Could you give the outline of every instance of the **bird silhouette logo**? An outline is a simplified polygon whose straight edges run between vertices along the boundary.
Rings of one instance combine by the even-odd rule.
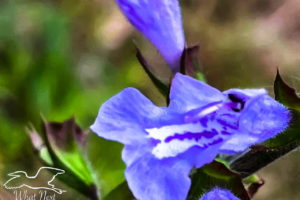
[[[34,176],[28,176],[28,174],[24,171],[16,171],[12,173],[9,173],[8,176],[13,177],[6,181],[3,186],[7,189],[19,189],[25,187],[36,190],[41,189],[53,191],[59,194],[61,194],[66,191],[55,187],[52,183],[56,177],[57,176],[65,173],[65,171],[61,169],[50,167],[41,167]],[[50,178],[50,180],[43,182],[39,182],[37,186],[37,181],[33,181],[36,179],[40,180],[44,180],[39,177],[46,171],[50,171],[53,175]]]

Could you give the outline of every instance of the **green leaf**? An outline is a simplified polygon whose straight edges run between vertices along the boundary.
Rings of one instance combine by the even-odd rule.
[[[93,200],[98,200],[97,189],[93,181],[91,173],[81,151],[79,151],[79,145],[83,140],[83,134],[79,126],[75,122],[73,118],[62,123],[52,122],[43,122],[43,136],[44,140],[36,133],[34,129],[28,131],[33,145],[36,150],[39,154],[42,162],[43,163],[48,166],[52,166],[66,171],[66,173],[58,177],[60,180],[77,191]]]
[[[300,140],[300,99],[295,90],[285,83],[278,72],[277,73],[276,79],[274,85],[275,99],[287,107],[291,112],[292,116],[289,128],[283,133],[278,135],[278,136],[270,140],[265,143],[268,147],[275,147],[284,145],[288,145],[291,147],[296,148],[292,146],[299,146]]]
[[[48,141],[51,148],[54,152],[57,157],[59,157],[62,162],[70,169],[82,180],[87,184],[93,183],[93,179],[90,171],[82,154],[83,154],[82,149],[81,149],[84,145],[87,134],[87,132],[83,131],[75,122],[74,117],[62,123],[56,122],[44,122],[43,127]]]
[[[42,161],[44,163],[52,166],[53,164],[51,157],[47,148],[44,143],[43,139],[41,137],[35,129],[31,123],[30,126],[26,128],[26,131],[34,148],[34,149],[39,155],[39,157]]]
[[[300,99],[296,93],[295,89],[290,87],[289,85],[285,83],[283,79],[281,77],[278,71],[277,70],[276,80],[275,78],[274,87],[275,99],[280,102],[286,106],[291,109],[300,111]]]
[[[244,187],[242,182],[242,178],[237,174],[229,170],[226,166],[221,163],[215,161],[209,164],[208,164],[201,168],[195,170],[191,175],[192,183],[188,196],[187,200],[198,200],[202,195],[210,190],[215,187],[219,187],[230,190],[232,192],[238,197],[242,200],[250,200],[247,192]]]

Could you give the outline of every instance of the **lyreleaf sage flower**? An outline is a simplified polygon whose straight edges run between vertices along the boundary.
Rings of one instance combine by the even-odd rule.
[[[203,195],[199,200],[241,200],[238,198],[228,190],[223,189],[219,188],[218,189],[217,187],[213,189],[209,192]]]
[[[180,59],[184,49],[185,43],[184,35],[182,25],[180,9],[179,5],[178,0],[116,0],[121,10],[134,27],[140,31],[158,50],[174,72],[179,70]]]
[[[264,89],[233,89],[222,92],[204,83],[187,76],[177,73],[172,82],[170,93],[170,103],[168,107],[160,107],[156,106],[136,89],[132,88],[127,88],[103,104],[91,129],[101,137],[119,142],[125,145],[123,150],[122,157],[127,166],[125,174],[130,188],[137,199],[142,200],[184,200],[189,190],[191,182],[189,174],[193,167],[200,167],[214,160],[218,153],[234,153],[242,151],[254,144],[262,142],[281,132],[289,125],[289,111],[282,105],[271,98]]]

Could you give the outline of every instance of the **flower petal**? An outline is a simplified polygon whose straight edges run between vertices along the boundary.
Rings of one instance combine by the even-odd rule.
[[[257,143],[259,143],[257,137],[252,137],[249,135],[241,133],[237,133],[230,139],[223,144],[220,148],[220,153],[231,154],[233,154],[245,151],[248,148],[253,145]]]
[[[275,136],[279,133],[285,130],[289,124],[290,118],[290,114],[288,110],[282,105],[267,95],[260,95],[252,99],[247,102],[244,109],[241,114],[239,121],[239,129],[237,134],[236,134],[221,147],[221,151],[224,153],[234,153],[243,151],[250,146],[264,141]]]
[[[215,188],[213,189],[209,192],[203,195],[199,200],[239,200],[239,198],[238,198],[228,190],[223,189],[219,188]]]
[[[152,145],[150,144],[146,144],[142,145],[126,145],[123,151],[122,157],[127,165],[126,176],[129,186],[131,190],[137,199],[148,200],[181,200],[186,198],[191,183],[189,176],[191,170],[194,166],[198,168],[213,161],[218,152],[220,145],[214,145],[207,148],[193,147],[189,149],[185,152],[175,157],[161,159],[157,159],[154,155],[148,152]]]
[[[134,162],[142,157],[146,154],[150,152],[151,152],[151,148],[154,146],[152,144],[148,142],[149,143],[145,142],[147,143],[140,143],[129,145],[125,145],[122,152],[122,160],[125,162],[126,166],[129,166]]]
[[[145,139],[146,133],[143,127],[154,124],[159,120],[161,115],[164,113],[164,109],[156,106],[153,103],[137,90],[133,88],[127,88],[104,103],[101,107],[95,122],[90,128],[101,137],[111,140],[117,141],[126,144],[130,144],[141,143],[140,139]]]
[[[116,0],[120,8],[124,14],[131,23],[134,26],[149,40],[154,44],[169,65],[173,71],[179,71],[179,66],[182,53],[183,52],[185,43],[183,30],[182,25],[180,9],[179,5],[178,0]]]
[[[185,160],[189,162],[192,166],[196,168],[200,168],[206,164],[207,164],[213,161],[219,152],[219,149],[221,145],[221,143],[220,143],[207,147],[209,148],[203,148],[196,146],[191,148],[185,152],[181,154],[176,158],[179,160]]]
[[[192,167],[191,164],[183,160],[179,163],[177,159],[171,158],[160,160],[156,159],[150,154],[145,154],[138,159],[132,164],[128,167],[125,174],[130,188],[134,195],[137,199],[146,200],[181,200],[185,199],[188,193],[191,182],[189,178],[189,174]]]
[[[223,94],[218,90],[212,87],[207,84],[192,78],[188,76],[177,73],[174,78],[172,82],[170,93],[170,102],[169,109],[178,112],[183,113],[195,109],[199,108],[213,102],[223,101],[225,98]]]
[[[246,103],[245,109],[240,117],[240,126],[243,130],[241,131],[249,132],[253,136],[258,137],[260,142],[271,137],[272,137],[286,129],[289,123],[290,118],[290,114],[288,110],[284,106],[273,99],[267,95],[263,95],[254,99],[247,104]]]
[[[230,89],[223,92],[223,93],[228,95],[229,94],[239,96],[241,98],[248,98],[255,97],[261,95],[267,94],[267,91],[265,89],[261,88],[259,89]]]

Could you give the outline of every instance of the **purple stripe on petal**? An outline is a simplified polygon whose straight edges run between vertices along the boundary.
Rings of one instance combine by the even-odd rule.
[[[223,119],[217,119],[217,122],[221,124],[223,127],[227,127],[233,129],[237,129],[238,128],[238,124],[237,123],[235,124],[232,123]]]
[[[234,134],[227,131],[221,131],[221,134],[224,135],[231,135]]]
[[[208,143],[203,145],[204,146],[198,146],[202,149],[206,149],[210,147],[211,146],[219,144],[224,141],[222,138],[218,138],[218,139],[213,140]]]
[[[176,134],[172,136],[167,137],[165,140],[166,144],[167,143],[175,139],[180,140],[186,140],[184,139],[200,141],[201,138],[205,138],[210,139],[218,135],[218,134],[217,130],[213,129],[209,131],[205,131],[198,133],[193,133],[189,132],[182,134]]]
[[[201,124],[205,127],[209,126],[208,125],[208,120],[209,122],[208,118],[204,117],[205,118],[202,118],[199,120]]]

